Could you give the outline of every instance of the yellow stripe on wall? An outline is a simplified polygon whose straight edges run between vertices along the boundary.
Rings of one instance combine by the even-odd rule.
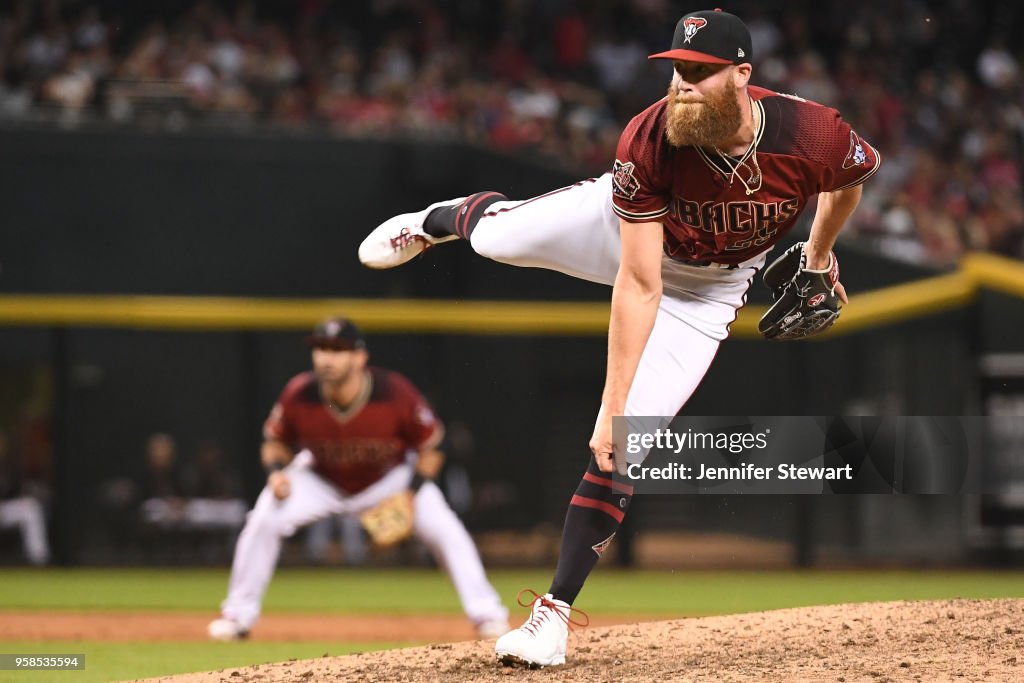
[[[980,253],[966,255],[961,261],[959,271],[966,275],[978,286],[1019,297],[1024,298],[1024,263],[994,254]]]
[[[273,330],[287,331],[306,330],[324,316],[346,314],[370,332],[407,334],[420,333],[589,336],[606,334],[609,316],[608,302],[494,301],[413,300],[403,299],[289,299],[228,297],[0,295],[0,326],[28,326],[113,327],[138,329],[198,331]],[[934,314],[970,304],[981,286],[1024,298],[1024,264],[988,253],[965,256],[958,272],[853,295],[836,327],[827,335],[832,337]],[[767,307],[746,306],[732,326],[733,337],[758,338],[757,323]]]
[[[0,323],[8,325],[53,325],[220,331],[233,330],[305,330],[325,316],[341,314],[351,317],[367,330],[397,333],[535,334],[588,334],[607,331],[609,312],[607,303],[377,299],[284,299],[212,297],[0,295]]]

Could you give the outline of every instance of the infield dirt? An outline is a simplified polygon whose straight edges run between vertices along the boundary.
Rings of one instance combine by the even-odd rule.
[[[152,679],[166,683],[249,683],[337,681],[445,681],[500,681],[517,680],[563,682],[632,681],[926,681],[1024,681],[1024,599],[873,603],[781,610],[758,613],[589,628],[570,635],[567,665],[534,671],[501,667],[494,659],[492,642],[472,641],[273,664]]]

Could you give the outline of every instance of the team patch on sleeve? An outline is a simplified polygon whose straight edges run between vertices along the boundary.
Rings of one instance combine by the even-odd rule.
[[[631,162],[622,162],[617,159],[614,162],[612,175],[613,185],[613,194],[624,199],[631,200],[634,198],[640,187],[638,180],[634,177],[635,165]]]
[[[865,164],[867,160],[867,155],[864,149],[864,145],[858,135],[852,129],[850,132],[850,144],[848,153],[843,162],[842,169],[848,169],[857,166],[861,166]]]
[[[436,419],[430,407],[424,404],[420,404],[415,411],[415,419],[420,425],[432,427],[435,423]]]

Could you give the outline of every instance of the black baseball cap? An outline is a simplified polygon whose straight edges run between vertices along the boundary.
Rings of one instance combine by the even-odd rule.
[[[354,350],[366,348],[366,342],[360,329],[349,319],[339,316],[335,316],[326,319],[317,324],[310,335],[306,339],[307,344],[314,347],[323,347],[338,350]]]
[[[753,58],[750,32],[744,22],[736,16],[718,9],[694,12],[686,15],[677,23],[670,50],[648,56],[651,59],[670,59],[719,64],[738,64],[750,62]]]

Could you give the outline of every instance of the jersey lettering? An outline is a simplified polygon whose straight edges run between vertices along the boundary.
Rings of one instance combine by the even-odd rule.
[[[727,249],[733,250],[766,243],[775,235],[779,226],[794,218],[799,211],[799,201],[796,197],[779,202],[771,202],[741,201],[725,203],[719,202],[705,202],[704,204],[676,197],[672,200],[671,209],[675,218],[688,226],[706,233],[717,235],[727,232],[738,237],[749,237],[749,239],[729,243]]]
[[[734,232],[744,234],[748,232],[752,229],[752,202],[745,201],[739,202],[730,202],[728,205],[728,220],[730,232]]]
[[[701,218],[700,205],[696,202],[674,198],[672,202],[672,210],[677,219],[688,226],[697,229],[701,229],[702,223]]]
[[[705,202],[701,207],[702,230],[719,234],[725,232],[728,228],[724,203],[718,202]]]
[[[394,465],[395,453],[403,451],[403,445],[398,438],[355,438],[346,440],[332,441],[320,440],[307,442],[307,446],[314,454],[319,464],[329,468],[349,467],[383,467],[387,469]]]
[[[776,223],[784,223],[794,218],[799,212],[799,202],[798,198],[791,198],[779,203],[780,210],[779,215],[776,219]]]
[[[782,222],[779,218],[779,207],[777,203],[753,203],[754,225],[759,232],[767,230],[775,223]]]

